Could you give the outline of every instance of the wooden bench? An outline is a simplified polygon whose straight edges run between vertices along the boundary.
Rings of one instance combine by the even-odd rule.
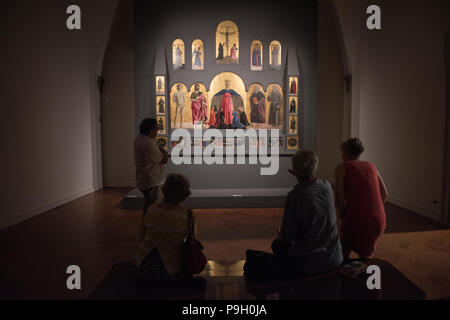
[[[135,278],[135,266],[130,262],[124,262],[114,265],[106,276],[89,297],[91,299],[138,299],[161,300],[263,300],[267,299],[278,300],[302,299],[339,300],[361,300],[425,299],[425,293],[388,262],[378,259],[369,259],[364,262],[370,265],[378,265],[381,270],[381,290],[369,290],[366,285],[367,275],[365,274],[356,279],[347,279],[336,272],[303,278],[280,280],[256,279],[248,282],[243,275],[244,260],[231,262],[209,261],[205,271],[193,279],[175,284],[143,284]]]

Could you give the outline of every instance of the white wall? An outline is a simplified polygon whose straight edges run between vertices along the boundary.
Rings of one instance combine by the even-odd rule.
[[[1,159],[2,177],[0,211],[0,228],[4,228],[93,191],[95,183],[93,161],[97,147],[93,141],[93,114],[95,91],[95,82],[91,81],[104,50],[102,45],[108,37],[109,27],[94,30],[95,24],[89,29],[89,23],[110,24],[116,1],[102,0],[93,5],[88,1],[77,1],[82,10],[82,31],[68,31],[66,27],[66,8],[72,2],[57,0],[35,1],[3,1],[0,22],[1,35],[0,66],[2,77],[0,103],[3,113],[0,129],[3,152]]]
[[[101,115],[100,96],[98,88],[97,79],[102,73],[105,52],[110,36],[110,32],[113,20],[118,6],[119,0],[97,0],[90,1],[86,15],[88,23],[90,63],[90,75],[89,79],[91,88],[91,127],[93,146],[93,156],[92,160],[93,166],[93,183],[95,191],[103,187],[102,162],[101,137],[101,124],[100,119]]]
[[[445,93],[444,44],[443,34],[450,29],[450,7],[448,1],[404,0],[390,1],[384,0],[376,1],[382,11],[382,31],[370,31],[365,28],[365,10],[371,1],[349,0],[335,2],[339,15],[354,75],[353,100],[353,116],[357,116],[352,127],[352,134],[361,138],[366,147],[364,158],[373,162],[384,177],[390,194],[390,201],[434,219],[439,219],[439,207],[432,205],[432,200],[441,201],[444,141]]]
[[[111,32],[110,40],[106,50],[103,68],[103,74],[105,78],[105,85],[102,97],[102,145],[103,167],[103,180],[104,186],[112,187],[129,186],[135,186],[135,174],[133,148],[133,142],[135,135],[134,67],[133,24],[133,0],[124,0],[120,2]]]

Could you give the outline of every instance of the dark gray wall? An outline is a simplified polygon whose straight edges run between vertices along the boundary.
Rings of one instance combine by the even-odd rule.
[[[160,1],[159,5],[149,1],[135,0],[134,16],[135,26],[135,97],[136,134],[141,119],[145,117],[155,117],[155,75],[167,70],[168,89],[173,83],[182,82],[189,88],[194,82],[201,82],[208,87],[215,76],[222,72],[234,72],[242,78],[247,88],[253,83],[260,83],[266,88],[271,83],[280,83],[287,94],[289,75],[299,75],[300,133],[300,144],[301,148],[316,149],[317,31],[317,4],[315,0],[298,1],[294,3],[283,1],[259,2],[247,1],[228,1],[221,3],[202,1],[168,2]],[[280,156],[280,170],[277,176],[259,176],[259,165],[215,165],[211,166],[203,165],[168,166],[168,172],[176,171],[183,172],[190,177],[193,188],[262,188],[287,187],[296,182],[287,173],[290,156]],[[236,23],[239,29],[240,61],[238,65],[217,65],[215,59],[215,34],[218,24],[225,20],[231,20]],[[179,38],[184,41],[186,49],[186,65],[184,70],[173,71],[170,65],[162,65],[171,61],[171,51],[172,41]],[[205,71],[191,71],[191,44],[194,39],[200,39],[204,42],[205,58]],[[263,44],[263,71],[250,71],[250,45],[253,40],[260,40]],[[268,68],[270,42],[277,39],[282,45],[282,71],[273,71]]]

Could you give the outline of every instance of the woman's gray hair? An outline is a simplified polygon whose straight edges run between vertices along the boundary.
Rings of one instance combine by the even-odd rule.
[[[313,151],[307,150],[300,150],[292,157],[292,166],[295,172],[296,176],[299,180],[310,180],[314,178],[318,167],[319,159],[317,155]]]
[[[162,192],[164,196],[165,201],[176,205],[181,203],[185,201],[191,194],[190,188],[190,184],[188,178],[180,174],[169,174],[162,188]]]

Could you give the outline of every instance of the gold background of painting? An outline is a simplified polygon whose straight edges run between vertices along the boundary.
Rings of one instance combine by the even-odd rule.
[[[217,59],[219,53],[218,46],[219,48],[219,43],[224,43],[224,58],[229,57],[230,57],[231,47],[232,49],[234,43],[238,49],[237,52],[237,56],[239,60],[240,55],[239,34],[239,30],[236,24],[233,22],[229,20],[224,20],[226,21],[221,22],[218,27],[216,31],[216,54],[215,58]],[[227,48],[225,43],[226,41],[226,36],[218,32],[226,32],[227,27],[231,30],[232,29],[234,29],[235,33],[234,34],[229,36],[229,47]]]
[[[179,45],[182,52],[181,58],[182,60],[182,65],[185,65],[185,47],[184,43],[181,39],[177,39],[173,42],[172,49],[172,62],[173,66],[175,66],[176,60],[176,53],[175,55],[176,49]]]
[[[296,104],[296,108],[295,113],[290,113],[294,115],[298,114],[298,98],[295,96],[291,96],[289,99],[288,112],[290,109],[290,105],[292,100],[295,100]]]
[[[279,41],[275,40],[270,43],[269,52],[269,64],[272,65],[272,51],[274,46],[277,45],[278,45],[279,49],[278,62],[278,64],[281,68],[281,64],[282,50],[281,43]]]
[[[202,40],[198,39],[197,39],[193,41],[191,50],[192,54],[192,70],[203,70],[204,68],[204,57],[205,53],[203,44]],[[201,62],[201,68],[196,67],[194,68],[195,57],[194,52],[200,45],[201,51],[202,53],[200,58]]]
[[[165,111],[167,107],[166,102],[166,100],[164,96],[157,96],[156,99],[156,113],[159,114],[165,114]],[[164,112],[162,113],[159,112],[159,101],[162,99],[164,102]]]
[[[263,46],[261,42],[262,41],[256,40],[252,42],[252,43],[250,51],[250,62],[251,70],[262,70],[263,62]],[[255,48],[258,43],[260,47],[261,56],[260,54],[261,63],[261,66],[259,67],[253,66],[253,51]]]
[[[164,95],[165,93],[165,81],[164,76],[157,76],[156,79],[155,87],[157,95]],[[162,85],[163,87],[161,91],[158,91],[158,82],[160,78],[162,81]]]
[[[297,116],[289,116],[288,130],[289,134],[297,134],[299,125]],[[295,131],[291,130],[290,125],[291,127],[291,122],[294,117],[295,119]]]

